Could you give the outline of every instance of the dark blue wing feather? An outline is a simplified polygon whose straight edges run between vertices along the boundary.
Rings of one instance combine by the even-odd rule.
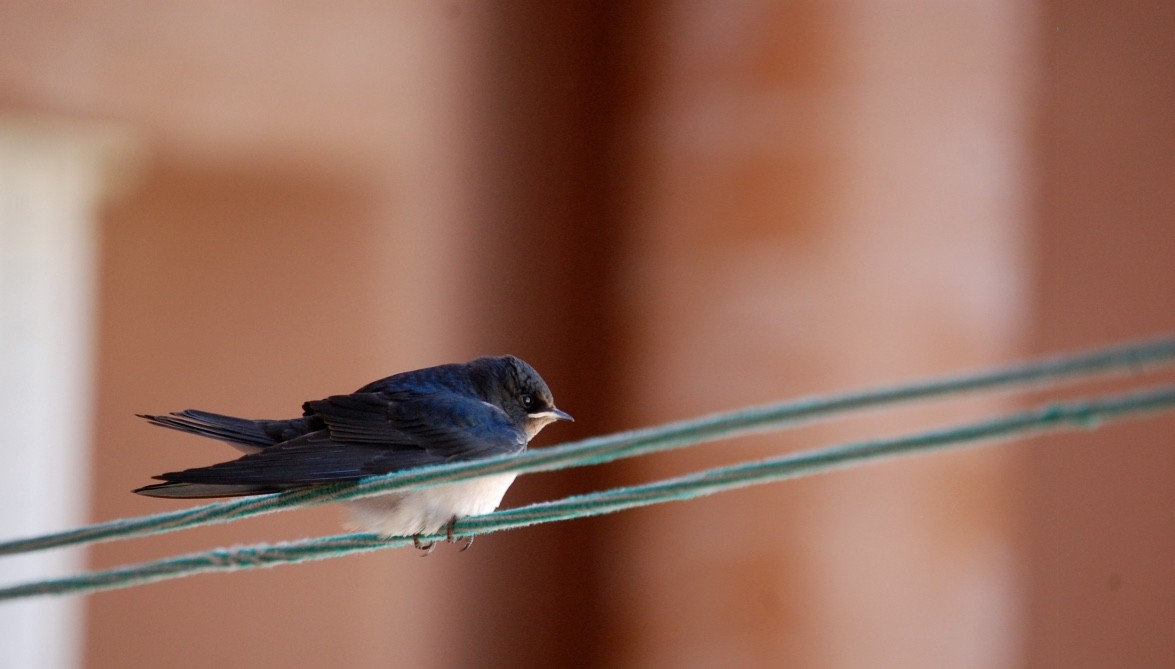
[[[140,489],[145,495],[182,496],[181,485],[169,491],[166,484],[192,484],[234,486],[265,486],[272,488],[340,482],[416,467],[524,451],[526,444],[525,434],[511,423],[503,411],[476,398],[452,393],[432,395],[370,392],[332,397],[305,404],[307,415],[323,422],[326,427],[229,462],[158,476],[167,483]]]

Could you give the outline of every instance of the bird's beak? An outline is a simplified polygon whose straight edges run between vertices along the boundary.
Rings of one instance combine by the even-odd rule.
[[[548,415],[557,420],[566,420],[564,421],[574,422],[574,418],[568,413],[557,408],[552,407],[550,410],[543,412],[544,415]]]

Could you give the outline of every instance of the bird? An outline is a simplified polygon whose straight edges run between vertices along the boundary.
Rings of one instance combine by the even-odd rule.
[[[225,442],[246,454],[234,460],[155,476],[160,482],[133,490],[136,494],[162,498],[211,498],[259,495],[352,481],[418,467],[521,453],[544,426],[556,421],[574,421],[571,415],[556,407],[550,389],[533,367],[511,354],[408,371],[377,380],[351,393],[303,403],[302,417],[280,420],[248,419],[191,409],[162,415],[136,414],[151,424]],[[517,474],[502,473],[426,488],[410,489],[348,501],[352,517],[344,524],[350,531],[371,532],[385,537],[411,536],[416,547],[430,553],[434,544],[420,538],[447,529],[448,541],[453,541],[453,524],[461,517],[493,512]],[[473,542],[470,536],[461,551]]]

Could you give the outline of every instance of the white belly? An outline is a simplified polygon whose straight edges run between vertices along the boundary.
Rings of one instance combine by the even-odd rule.
[[[417,490],[410,490],[346,502],[351,512],[351,520],[345,525],[352,531],[371,532],[386,536],[408,536],[440,532],[452,518],[489,513],[497,508],[517,474],[499,474],[446,485]]]

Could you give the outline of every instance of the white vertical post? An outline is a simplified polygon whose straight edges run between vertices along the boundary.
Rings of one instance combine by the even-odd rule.
[[[16,538],[75,526],[88,520],[89,466],[96,284],[96,206],[111,185],[116,159],[127,156],[127,139],[109,131],[0,116],[0,459],[0,537]],[[0,644],[3,667],[48,669],[81,666],[82,602],[79,598],[42,598],[0,605]],[[7,584],[74,572],[85,565],[80,550],[58,550],[24,556],[0,557],[0,581]]]

